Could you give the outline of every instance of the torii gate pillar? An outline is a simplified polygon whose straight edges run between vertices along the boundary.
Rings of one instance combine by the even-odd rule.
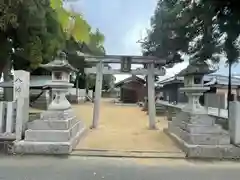
[[[154,129],[156,128],[155,117],[156,113],[155,102],[155,94],[154,77],[154,64],[152,63],[150,64],[148,64],[148,72],[147,76],[148,84],[147,82],[148,86],[148,105],[149,121],[149,127],[150,129]]]
[[[93,121],[91,129],[92,128],[97,128],[98,126],[100,110],[101,97],[102,91],[103,72],[103,63],[100,61],[101,62],[97,63],[96,70],[97,70],[96,75],[95,92],[94,102],[93,117]]]

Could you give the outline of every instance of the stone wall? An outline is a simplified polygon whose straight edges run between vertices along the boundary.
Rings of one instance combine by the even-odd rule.
[[[220,125],[223,129],[227,130],[229,129],[228,124],[228,120],[226,112],[228,110],[222,109],[220,109],[220,112],[218,108],[213,108],[209,107],[207,111],[209,115],[215,117],[216,123],[216,124]],[[186,104],[182,103],[176,104],[171,104],[165,101],[158,101],[160,102],[156,103],[156,108],[157,108],[161,106],[165,106],[166,108],[168,119],[170,120],[176,116],[176,112],[182,111],[181,110],[181,108]]]

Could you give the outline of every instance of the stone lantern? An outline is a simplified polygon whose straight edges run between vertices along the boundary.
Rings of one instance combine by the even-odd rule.
[[[40,114],[40,118],[28,123],[27,126],[28,128],[25,132],[25,139],[21,141],[15,143],[14,150],[16,153],[37,154],[69,154],[78,143],[81,137],[85,130],[84,124],[79,120],[75,116],[70,104],[66,98],[65,95],[68,90],[68,88],[74,86],[69,82],[70,72],[75,69],[70,65],[66,59],[65,53],[61,52],[55,60],[47,64],[40,66],[52,71],[52,81],[49,85],[52,89],[54,97],[47,110]]]
[[[203,95],[204,92],[210,89],[210,87],[204,87],[204,84],[203,79],[204,75],[214,72],[208,68],[208,65],[204,63],[200,63],[196,64],[191,64],[185,69],[178,74],[178,76],[183,76],[184,78],[184,87],[179,89],[187,95],[188,99],[188,102],[186,106],[184,107],[184,111],[189,112],[195,112],[197,111],[198,113],[203,112],[201,113],[206,113],[205,108],[199,103],[199,99],[201,95]]]
[[[69,83],[70,77],[70,73],[75,70],[68,62],[66,58],[66,54],[62,52],[60,52],[58,56],[55,60],[50,62],[50,63],[42,65],[41,67],[46,69],[52,72],[52,81],[48,86],[52,89],[53,99],[48,108],[50,110],[65,110],[70,108],[71,106],[65,95],[68,91],[69,88],[73,86],[73,84]]]
[[[190,65],[178,74],[180,76],[184,76],[184,87],[179,90],[185,92],[188,97],[188,102],[174,118],[172,118],[172,122],[169,122],[168,127],[168,134],[175,138],[178,144],[180,144],[182,149],[188,157],[221,157],[223,152],[224,148],[229,147],[230,143],[230,137],[228,133],[222,129],[219,125],[215,124],[215,117],[208,115],[207,109],[202,106],[199,102],[199,98],[203,93],[209,89],[209,87],[204,87],[203,80],[203,76],[206,74],[213,72],[213,71],[209,69],[207,64],[203,63],[195,63]]]

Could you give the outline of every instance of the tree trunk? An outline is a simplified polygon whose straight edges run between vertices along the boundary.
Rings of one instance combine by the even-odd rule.
[[[228,116],[229,118],[229,106],[231,100],[232,102],[232,95],[231,82],[231,78],[232,74],[231,76],[232,72],[232,64],[233,63],[229,62],[229,66],[228,73],[229,71],[228,78],[228,89],[227,102]]]

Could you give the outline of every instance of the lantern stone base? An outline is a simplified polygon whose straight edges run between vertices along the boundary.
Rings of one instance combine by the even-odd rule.
[[[14,147],[13,151],[16,153],[31,154],[67,154],[71,153],[72,149],[77,145],[80,139],[83,135],[85,131],[85,127],[82,122],[77,120],[73,114],[71,109],[66,111],[47,111],[41,114],[41,119],[33,121],[28,124],[28,130],[25,131],[25,139],[21,141],[17,141],[14,143]]]
[[[197,132],[199,133],[192,132],[194,133],[181,129],[183,128],[175,126],[170,122],[169,121],[168,128],[169,132],[170,132],[176,135],[187,143],[189,144],[202,145],[229,145],[230,143],[230,139],[228,133],[224,132],[220,133],[220,131],[218,132],[214,132],[208,133],[210,132],[205,133],[201,132],[202,133]],[[212,128],[213,129],[218,129],[216,128]],[[209,127],[207,128],[212,129],[210,128]]]
[[[186,158],[197,158],[223,159],[240,159],[240,147],[232,145],[233,144],[223,145],[205,145],[189,144],[182,139],[174,133],[173,132],[174,130],[170,128],[171,129],[167,128],[169,129],[164,129],[164,131],[178,146],[186,155]]]
[[[186,154],[187,157],[194,158],[240,158],[240,148],[230,144],[230,137],[228,133],[222,129],[219,125],[215,124],[215,118],[207,115],[201,114],[195,114],[187,112],[179,112],[176,117],[171,120],[173,121],[168,123],[168,129],[163,130],[174,139],[174,140]]]

